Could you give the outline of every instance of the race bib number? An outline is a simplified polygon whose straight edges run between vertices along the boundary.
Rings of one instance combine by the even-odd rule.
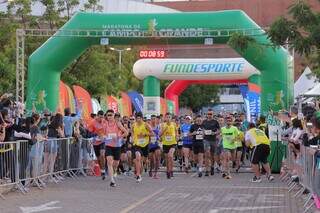
[[[178,146],[182,146],[183,144],[183,142],[182,141],[178,141]]]
[[[165,136],[165,140],[168,141],[172,141],[173,139],[173,137],[171,136]]]
[[[212,135],[212,130],[206,130],[204,131],[205,135]]]
[[[233,139],[233,137],[231,136],[225,136],[225,139],[229,141],[232,141]]]
[[[203,140],[203,138],[204,138],[202,134],[198,134],[200,135],[196,135],[196,140]]]
[[[156,137],[151,137],[150,140],[151,143],[154,144],[156,143],[157,139]]]
[[[138,144],[140,145],[144,145],[146,141],[144,138],[140,138],[142,139],[138,139]]]
[[[188,137],[188,133],[186,132],[184,132],[183,135],[183,137]]]
[[[115,133],[109,133],[108,136],[108,138],[113,139],[117,137],[117,134]]]

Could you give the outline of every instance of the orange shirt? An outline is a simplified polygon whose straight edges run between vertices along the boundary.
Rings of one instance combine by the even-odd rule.
[[[88,127],[88,129],[90,132],[98,135],[97,139],[94,141],[94,145],[98,145],[102,143],[103,142],[102,139],[106,134],[105,129],[106,125],[104,120],[103,119],[101,123],[99,122],[95,119],[93,120],[92,120]],[[100,137],[101,139],[99,139]]]

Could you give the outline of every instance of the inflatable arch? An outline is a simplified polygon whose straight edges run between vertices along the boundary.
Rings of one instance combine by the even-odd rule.
[[[138,79],[148,81],[149,76],[161,80],[174,80],[167,88],[165,91],[165,98],[173,102],[174,106],[174,111],[177,115],[179,112],[179,104],[178,97],[189,85],[194,84],[249,84],[249,91],[254,91],[260,96],[260,72],[243,58],[230,58],[208,59],[201,58],[197,59],[175,59],[171,58],[169,59],[141,59],[136,62],[133,67],[133,72]],[[159,97],[145,95],[151,91],[159,89],[154,86],[156,85],[149,84],[145,84],[144,93],[144,113],[149,114],[158,114],[160,111],[160,105],[159,108],[157,103],[161,102]],[[256,83],[248,83],[248,81],[254,82]]]
[[[261,72],[261,86],[262,92],[261,101],[262,111],[268,111],[270,102],[275,109],[289,106],[293,99],[293,80],[292,69],[289,69],[290,55],[282,48],[274,48],[262,29],[242,11],[236,10],[224,11],[192,13],[148,14],[124,14],[78,13],[71,18],[55,35],[50,38],[29,57],[28,65],[27,100],[27,109],[31,110],[33,103],[40,112],[45,106],[54,112],[57,107],[59,91],[59,83],[61,72],[76,59],[89,47],[93,45],[99,45],[103,38],[104,44],[117,45],[175,44],[203,44],[208,40],[214,43],[226,44],[233,32],[241,32],[250,36],[259,43],[268,44],[262,48],[257,45],[250,45],[245,51],[235,50],[244,58]],[[152,88],[151,84],[158,88],[159,80],[151,76],[144,80],[144,88]],[[155,97],[160,97],[160,89],[146,90],[144,96]],[[64,36],[67,32],[69,36]]]

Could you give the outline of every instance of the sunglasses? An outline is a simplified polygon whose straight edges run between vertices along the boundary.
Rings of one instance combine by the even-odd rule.
[[[212,113],[208,113],[207,115],[214,115]]]
[[[107,117],[112,117],[114,115],[112,114],[107,114]]]

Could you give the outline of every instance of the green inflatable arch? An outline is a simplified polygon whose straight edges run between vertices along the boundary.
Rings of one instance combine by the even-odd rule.
[[[213,38],[213,43],[224,44],[228,42],[232,29],[247,34],[254,31],[254,35],[250,35],[259,43],[269,44],[262,49],[256,45],[251,45],[244,51],[236,50],[251,64],[261,71],[261,78],[253,78],[251,83],[261,85],[261,103],[262,111],[266,112],[271,105],[276,110],[280,108],[287,108],[293,99],[293,76],[292,61],[289,54],[282,48],[273,49],[269,40],[262,29],[242,11],[236,10],[227,11],[192,13],[146,14],[109,14],[77,13],[53,36],[49,39],[29,57],[28,70],[27,109],[31,109],[34,105],[39,112],[45,107],[55,112],[57,106],[59,91],[59,83],[61,72],[76,59],[89,47],[93,45],[99,45],[102,37],[111,45],[137,45],[160,44],[203,44],[207,38]],[[160,96],[149,91],[147,96]],[[159,89],[155,89],[156,93],[159,93]],[[149,83],[144,83],[150,88]]]

